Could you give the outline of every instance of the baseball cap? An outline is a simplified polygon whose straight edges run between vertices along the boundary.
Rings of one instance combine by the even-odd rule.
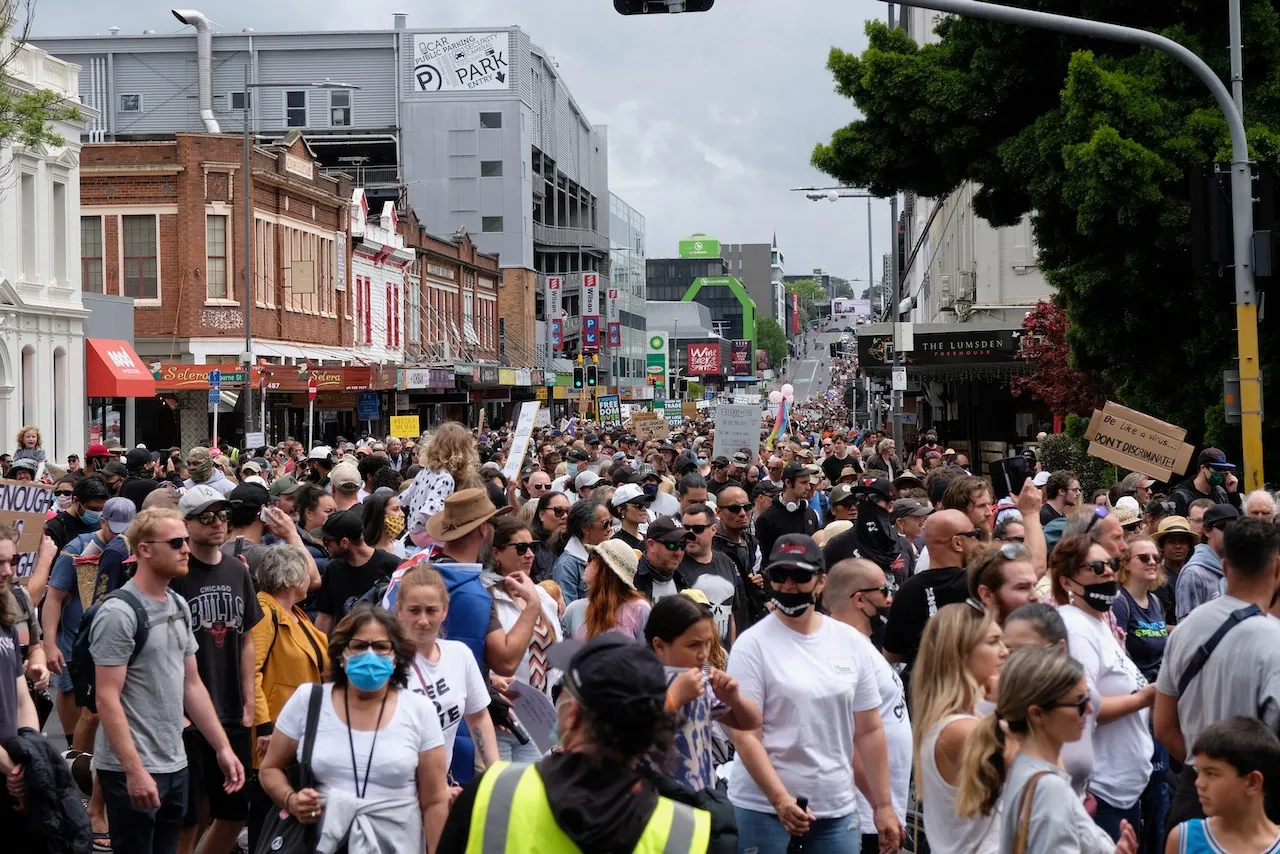
[[[362,480],[356,467],[348,464],[343,463],[334,467],[329,475],[330,484],[334,490],[340,490],[346,492],[356,492],[362,487]]]
[[[792,480],[801,476],[807,476],[809,473],[805,466],[794,462],[787,465],[784,469],[782,475],[783,481]]]
[[[128,451],[125,458],[126,465],[130,469],[139,469],[148,464],[152,461],[152,455],[150,451],[144,448],[135,448]]]
[[[318,539],[328,538],[334,540],[348,539],[354,541],[362,541],[363,531],[363,524],[360,514],[352,510],[333,512],[318,530],[312,532],[312,536]]]
[[[35,474],[39,469],[39,465],[35,460],[28,458],[21,458],[12,462],[10,466],[11,470],[16,469],[28,470],[32,473],[33,479]]]
[[[675,516],[660,517],[649,524],[646,533],[646,539],[653,539],[663,543],[672,543],[692,540],[696,536],[684,526],[680,519]]]
[[[932,507],[912,498],[903,498],[895,500],[890,516],[892,522],[907,517],[922,517],[930,515],[933,511]]]
[[[104,505],[101,518],[107,523],[110,531],[114,534],[119,535],[125,532],[136,516],[138,507],[130,499],[117,496],[109,499]]]
[[[232,489],[227,498],[232,506],[238,508],[248,506],[259,508],[269,503],[270,493],[266,486],[251,482],[243,482]]]
[[[1216,504],[1205,510],[1202,519],[1202,523],[1203,527],[1206,531],[1217,524],[1233,520],[1238,519],[1240,515],[1238,510],[1233,506],[1229,504]]]
[[[654,466],[645,462],[639,466],[637,470],[638,476],[642,479],[650,477],[658,478],[659,476]]]
[[[579,448],[574,448],[569,450],[566,456],[566,460],[572,462],[586,462],[589,458],[588,454]]]
[[[833,506],[853,500],[852,487],[846,484],[839,484],[832,488],[829,496],[830,504]]]
[[[91,459],[97,457],[108,457],[112,454],[105,445],[100,443],[96,443],[88,446],[85,453],[85,459]]]
[[[733,464],[741,468],[744,468],[750,465],[750,455],[744,452],[737,452],[731,457]]]
[[[320,460],[324,461],[329,460],[332,454],[332,449],[328,446],[320,445],[312,448],[309,453],[307,458],[310,460]]]
[[[673,467],[675,473],[679,475],[687,472],[696,470],[699,466],[696,457],[689,455],[680,455],[675,461]]]
[[[118,460],[114,460],[105,465],[102,470],[103,475],[124,477],[128,475],[128,471],[124,464]]]
[[[667,683],[664,667],[650,648],[632,638],[613,632],[606,632],[586,641],[565,640],[552,646],[548,651],[548,663],[562,671],[566,688],[572,696],[595,715],[626,721],[638,716],[650,717],[657,712],[666,697]]]
[[[185,492],[179,500],[179,512],[186,518],[198,515],[212,508],[219,506],[229,506],[229,500],[220,492],[207,484],[196,484]]]
[[[1223,451],[1217,448],[1209,447],[1200,452],[1197,461],[1198,466],[1207,466],[1214,469],[1227,470],[1237,467],[1228,461]]]
[[[821,549],[811,536],[803,534],[787,534],[780,537],[775,541],[767,562],[766,570],[777,566],[804,569],[814,572],[824,572],[825,566]]]
[[[579,473],[576,477],[574,481],[575,492],[581,493],[582,491],[594,488],[602,479],[596,472],[589,470]]]
[[[249,460],[241,465],[240,469],[241,473],[248,472],[251,474],[262,474],[262,468],[260,464],[252,460]]]
[[[867,497],[889,499],[893,499],[893,486],[887,478],[868,476],[863,476],[854,484],[853,489],[854,494],[861,497]]]
[[[751,498],[753,501],[762,496],[772,496],[776,495],[780,492],[780,488],[776,483],[769,481],[761,480],[751,489]]]
[[[301,487],[301,483],[291,475],[284,475],[273,480],[269,489],[269,493],[272,498],[278,498],[285,495],[291,495]]]
[[[714,458],[711,462],[711,466],[717,468],[724,467],[728,467],[730,463],[728,456],[720,455]]]
[[[641,486],[633,483],[625,483],[616,489],[610,501],[612,506],[618,507],[631,502],[647,504],[654,500],[654,496],[647,495]]]
[[[1034,476],[1032,480],[1034,486],[1040,488],[1044,487],[1051,476],[1049,472],[1041,471]]]

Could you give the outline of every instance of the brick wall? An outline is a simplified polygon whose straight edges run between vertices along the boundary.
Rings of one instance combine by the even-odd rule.
[[[507,268],[502,271],[503,283],[498,292],[498,302],[499,316],[504,318],[509,352],[527,355],[537,353],[535,307],[537,288],[537,275],[535,271],[522,268]]]
[[[137,339],[243,336],[245,239],[241,165],[244,152],[239,135],[179,134],[174,140],[150,143],[114,143],[86,145],[81,156],[82,216],[102,216],[104,289],[118,295],[123,287],[122,215],[157,216],[158,300],[140,299],[134,312]],[[253,247],[250,273],[255,286],[265,282],[271,306],[253,309],[253,338],[330,346],[350,346],[350,333],[345,318],[347,294],[333,292],[334,268],[331,257],[324,258],[323,234],[344,230],[352,188],[349,179],[320,176],[301,138],[293,133],[274,145],[254,148],[252,155],[254,213],[280,220],[263,227],[275,245],[271,264],[265,263],[258,246]],[[317,255],[317,303],[289,310],[288,267],[305,249],[286,241],[286,226],[315,237],[305,250]],[[211,212],[228,217],[227,297],[210,299],[205,217]]]

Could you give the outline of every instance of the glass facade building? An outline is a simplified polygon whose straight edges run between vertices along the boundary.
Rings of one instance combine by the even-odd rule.
[[[662,258],[647,260],[647,277],[648,299],[655,301],[681,301],[695,280],[702,277],[723,277],[731,275],[728,264],[723,258],[705,259]],[[713,331],[728,339],[752,337],[743,333],[743,308],[736,295],[727,287],[703,287],[694,297],[694,301],[707,307],[710,312]]]
[[[609,286],[618,290],[620,305],[619,318],[621,323],[622,349],[613,353],[616,360],[613,374],[619,387],[643,388],[646,384],[645,357],[646,322],[644,314],[647,295],[645,233],[645,217],[616,195],[610,192],[610,277]]]

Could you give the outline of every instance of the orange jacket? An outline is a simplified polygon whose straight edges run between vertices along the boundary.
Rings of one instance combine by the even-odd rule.
[[[287,612],[275,596],[260,591],[257,595],[264,616],[253,628],[256,661],[254,726],[257,736],[269,735],[280,711],[299,685],[307,683],[319,683],[326,668],[328,639],[297,605]],[[261,763],[255,749],[253,766],[257,768]]]

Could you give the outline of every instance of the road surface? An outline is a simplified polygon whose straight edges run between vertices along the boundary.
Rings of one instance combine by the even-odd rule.
[[[822,396],[830,386],[830,344],[840,342],[842,333],[838,331],[828,333],[809,334],[809,347],[807,352],[802,351],[799,357],[791,360],[790,381],[794,387],[795,399],[799,402]],[[855,340],[850,332],[849,345]]]

